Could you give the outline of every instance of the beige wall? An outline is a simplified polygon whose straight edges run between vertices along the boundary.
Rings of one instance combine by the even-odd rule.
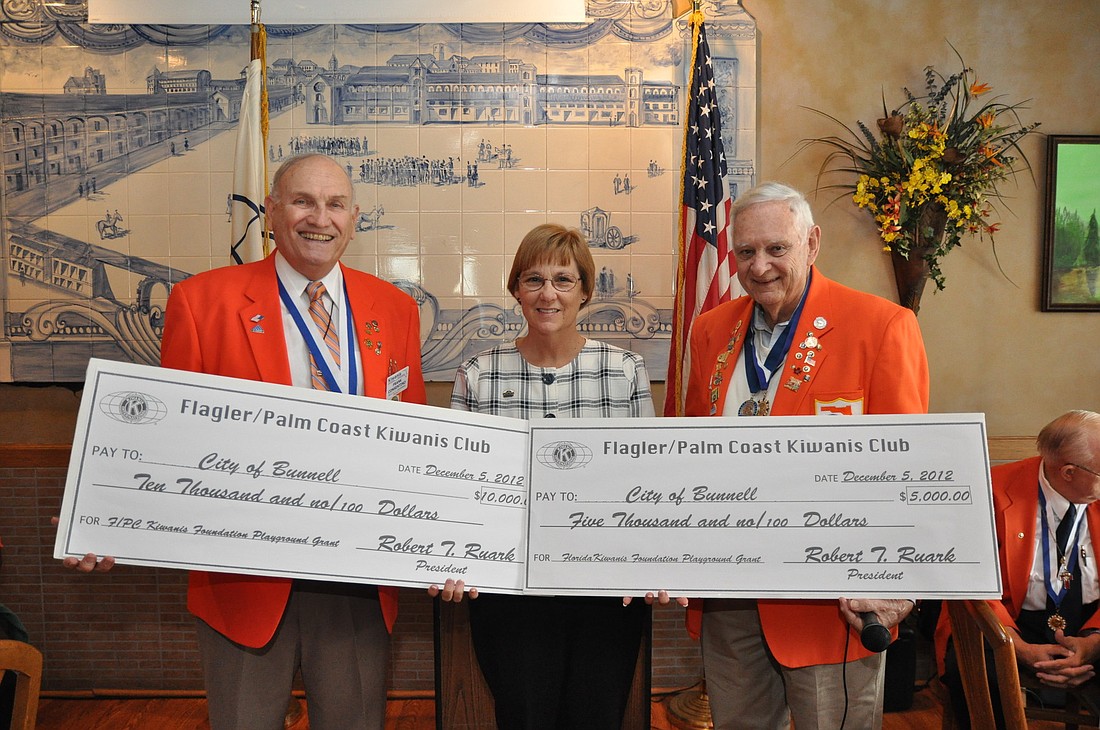
[[[746,10],[757,20],[760,36],[760,162],[757,180],[779,179],[806,190],[814,188],[822,153],[793,155],[802,139],[835,133],[835,127],[800,107],[814,107],[852,124],[857,118],[873,126],[885,92],[889,106],[901,103],[903,85],[920,94],[924,66],[933,65],[946,74],[959,67],[948,40],[985,82],[1009,101],[1033,98],[1024,119],[1042,121],[1039,131],[1049,134],[1100,134],[1100,1],[1080,0],[1053,3],[1028,0],[940,0],[742,0]],[[934,295],[926,289],[919,317],[928,352],[932,377],[931,410],[938,412],[985,412],[993,436],[1033,434],[1056,415],[1071,408],[1100,409],[1100,313],[1042,313],[1039,307],[1046,161],[1045,136],[1031,135],[1022,145],[1034,168],[1034,181],[1025,173],[1001,191],[1011,198],[994,254],[990,246],[976,239],[951,253],[945,263],[946,289]],[[819,264],[827,276],[892,299],[895,295],[889,258],[880,252],[870,217],[845,199],[826,209],[836,193],[825,191],[812,201],[824,236]],[[1011,281],[998,273],[997,259]]]
[[[1054,3],[1029,0],[939,0],[743,0],[746,8],[757,20],[760,37],[760,150],[758,179],[781,179],[802,189],[813,189],[822,154],[815,152],[792,156],[802,139],[836,131],[802,106],[818,108],[850,123],[860,119],[873,125],[884,91],[891,106],[900,102],[902,85],[919,92],[927,63],[949,74],[958,64],[946,41],[951,41],[980,77],[1010,101],[1033,98],[1027,118],[1042,121],[1041,132],[1057,134],[1100,134],[1100,1],[1064,0]],[[1034,167],[1034,182],[1026,173],[1003,191],[1012,199],[996,244],[1000,264],[1012,281],[1001,275],[989,244],[970,240],[946,260],[947,289],[934,295],[927,290],[920,314],[932,371],[932,411],[986,413],[991,436],[1031,435],[1058,413],[1071,408],[1100,409],[1100,314],[1039,312],[1045,164],[1045,139],[1035,134],[1022,144]],[[869,217],[845,200],[825,209],[832,196],[827,191],[813,201],[824,232],[820,267],[832,278],[891,298],[895,297],[888,257],[882,255]],[[70,440],[78,400],[68,389],[0,385],[0,443],[55,443]],[[431,388],[432,403],[446,404],[446,385]]]

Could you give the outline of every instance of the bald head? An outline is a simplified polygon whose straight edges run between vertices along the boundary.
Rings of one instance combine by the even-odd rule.
[[[339,170],[342,175],[347,178],[350,192],[354,203],[354,189],[351,177],[346,168],[342,166],[332,158],[322,153],[302,153],[288,159],[277,168],[272,178],[271,187],[272,195],[278,198],[283,178],[302,164],[329,164],[335,169]]]
[[[1082,504],[1100,500],[1100,413],[1084,410],[1072,410],[1058,417],[1042,429],[1037,439],[1037,448],[1043,459],[1046,477],[1053,488],[1072,502]]]

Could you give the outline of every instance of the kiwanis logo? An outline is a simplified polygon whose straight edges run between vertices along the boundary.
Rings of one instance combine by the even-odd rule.
[[[109,417],[120,422],[136,425],[142,425],[154,423],[164,418],[167,413],[166,405],[157,398],[149,395],[131,391],[114,393],[103,397],[99,403],[100,410]]]
[[[592,459],[593,453],[586,445],[575,442],[560,441],[547,444],[539,448],[536,457],[540,463],[552,468],[565,470],[579,468],[587,465]]]

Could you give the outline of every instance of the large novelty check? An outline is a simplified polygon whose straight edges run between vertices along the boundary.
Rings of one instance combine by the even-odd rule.
[[[1001,592],[984,421],[982,414],[615,420],[532,422],[527,593],[589,594],[595,585],[608,595],[636,594],[638,588],[668,589],[672,595],[795,598],[821,597],[1000,598]]]
[[[149,367],[91,360],[74,440],[54,557],[95,553],[115,556],[120,563],[421,587],[454,576],[488,591],[517,592],[522,588],[527,423],[417,405]]]
[[[54,555],[111,554],[121,563],[420,587],[455,576],[486,592],[629,596],[664,588],[676,595],[809,597],[820,596],[991,597],[1000,595],[984,429],[981,415],[735,419],[517,420],[93,359],[88,370]]]

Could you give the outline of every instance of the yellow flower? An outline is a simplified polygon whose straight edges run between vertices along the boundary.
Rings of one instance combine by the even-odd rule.
[[[924,235],[930,222],[944,222],[943,235],[928,263],[937,288],[943,288],[943,274],[938,261],[969,233],[990,231],[988,197],[997,197],[999,184],[1028,163],[1018,142],[1039,125],[1021,123],[1019,113],[1026,103],[1004,103],[997,97],[988,101],[975,101],[993,89],[989,83],[975,81],[975,72],[964,64],[960,70],[945,76],[931,67],[925,69],[925,94],[916,95],[906,91],[902,106],[892,111],[885,105],[877,127],[860,122],[849,137],[833,136],[807,140],[830,147],[829,160],[843,163],[829,166],[829,173],[854,173],[847,184],[835,186],[846,188],[854,204],[871,215],[885,251],[908,252]]]

